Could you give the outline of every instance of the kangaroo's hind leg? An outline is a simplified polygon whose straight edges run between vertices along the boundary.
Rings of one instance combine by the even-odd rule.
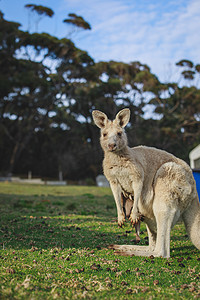
[[[129,256],[149,256],[154,254],[154,250],[156,245],[156,233],[151,227],[146,224],[149,238],[149,246],[128,245],[116,245],[118,244],[110,245],[109,247],[110,249],[114,249],[116,255]]]
[[[173,226],[176,222],[180,215],[177,209],[168,206],[162,203],[162,205],[155,204],[154,208],[154,212],[156,220],[157,226],[157,234],[156,245],[153,256],[154,255],[155,256],[170,258],[170,233]],[[162,199],[162,198],[160,200],[164,201]]]
[[[172,227],[174,226],[180,217],[181,213],[179,203],[181,198],[181,194],[178,195],[177,188],[179,191],[179,183],[176,179],[176,164],[172,163],[167,163],[160,168],[156,177],[155,184],[155,194],[153,206],[153,211],[156,219],[157,229],[157,235],[155,251],[155,256],[170,257],[170,235]]]

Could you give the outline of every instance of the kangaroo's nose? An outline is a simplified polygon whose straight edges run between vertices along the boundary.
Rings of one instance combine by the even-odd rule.
[[[112,143],[108,144],[108,147],[110,151],[114,150],[116,147],[116,143],[114,143],[110,144]]]

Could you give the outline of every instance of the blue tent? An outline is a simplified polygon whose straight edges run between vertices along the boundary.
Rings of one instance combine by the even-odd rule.
[[[200,169],[196,170],[197,169],[193,170],[193,175],[196,182],[196,186],[199,198],[200,200]]]

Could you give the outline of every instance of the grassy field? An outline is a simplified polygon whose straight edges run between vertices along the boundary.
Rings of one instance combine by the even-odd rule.
[[[129,223],[122,229],[117,226],[115,204],[110,189],[106,188],[72,186],[60,187],[23,185],[8,183],[0,183],[0,299],[140,299],[191,299],[200,298],[200,253],[187,238],[185,230],[182,224],[176,225],[172,232],[171,243],[171,259],[143,257],[128,257],[116,256],[107,246],[114,243],[123,244],[135,244],[135,235]],[[142,225],[141,244],[145,245],[148,241],[145,226]]]

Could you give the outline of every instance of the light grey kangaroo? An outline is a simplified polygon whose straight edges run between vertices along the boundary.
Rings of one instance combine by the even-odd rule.
[[[149,237],[149,246],[121,245],[112,245],[112,248],[116,250],[120,254],[124,255],[153,256],[170,257],[170,233],[171,229],[181,217],[183,221],[189,237],[195,246],[200,250],[200,207],[194,179],[190,167],[182,160],[165,151],[150,147],[141,146],[130,148],[127,143],[127,138],[124,129],[130,118],[130,109],[123,109],[118,113],[113,121],[109,120],[103,112],[96,110],[92,113],[94,122],[101,130],[100,142],[104,152],[104,158],[103,165],[104,173],[108,180],[116,203],[118,216],[118,222],[119,226],[123,225],[125,220],[125,216],[122,205],[122,194],[126,197],[133,196],[134,200],[132,209],[129,218],[133,225],[139,223],[142,214],[146,225]]]

